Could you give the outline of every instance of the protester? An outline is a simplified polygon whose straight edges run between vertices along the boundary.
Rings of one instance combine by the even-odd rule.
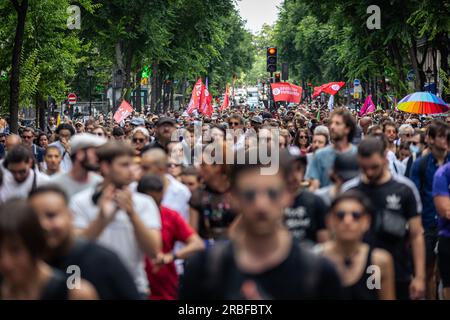
[[[57,136],[57,141],[48,146],[57,146],[61,153],[62,157],[61,168],[62,172],[69,172],[72,167],[71,155],[71,151],[70,138],[75,134],[75,130],[71,125],[66,123],[62,123],[56,128],[55,132]]]
[[[143,153],[145,146],[148,144],[150,136],[149,135],[148,130],[142,127],[136,127],[132,132],[131,134],[132,138],[132,143],[135,151],[134,155],[138,157],[140,157]]]
[[[450,300],[450,213],[450,163],[447,163],[438,169],[435,174],[433,184],[433,191],[434,202],[436,209],[439,214],[438,222],[437,261],[440,276],[442,280],[443,292],[443,298],[446,300]]]
[[[314,155],[311,162],[308,176],[306,178],[311,180],[311,190],[313,191],[319,188],[328,186],[331,182],[329,176],[329,172],[333,165],[335,157],[338,152],[343,153],[348,152],[352,154],[356,154],[356,147],[351,144],[355,130],[355,121],[351,113],[343,109],[337,109],[330,115],[331,121],[330,127],[331,139],[334,144],[319,150]]]
[[[96,149],[106,143],[106,138],[97,136],[87,133],[76,135],[70,140],[71,150],[71,157],[72,166],[71,170],[52,177],[51,182],[63,189],[66,193],[69,199],[79,192],[99,184],[103,180],[101,176],[95,173],[99,168],[98,161],[96,153]]]
[[[117,142],[108,142],[97,150],[100,167],[104,180],[102,184],[97,187],[90,187],[72,197],[70,207],[74,214],[74,225],[79,234],[90,240],[95,241],[118,254],[124,264],[132,275],[141,297],[147,297],[149,290],[148,283],[144,268],[144,254],[154,258],[161,248],[160,222],[159,211],[152,198],[129,190],[129,186],[132,181],[131,163],[134,152],[132,148],[126,144]]]
[[[293,238],[300,243],[311,246],[316,243],[327,241],[329,236],[325,226],[325,215],[327,211],[327,207],[321,198],[308,191],[302,186],[306,165],[306,157],[302,155],[299,149],[295,147],[290,147],[288,152],[281,152],[280,159],[280,166],[289,172],[288,174],[287,187],[293,199],[291,204],[286,208],[284,221],[288,229],[292,234]]]
[[[142,173],[144,174],[148,173],[158,175],[162,180],[164,184],[164,196],[162,200],[162,205],[179,213],[187,221],[189,221],[189,202],[191,198],[191,194],[188,188],[180,182],[174,177],[168,173],[168,158],[166,153],[162,149],[154,148],[145,152],[142,157],[141,163]]]
[[[46,258],[47,262],[52,266],[64,272],[72,265],[77,265],[82,272],[83,278],[89,281],[95,288],[98,293],[100,299],[104,300],[121,299],[126,299],[135,300],[140,298],[132,277],[119,258],[115,253],[105,248],[94,243],[81,238],[76,238],[73,226],[72,215],[68,206],[68,198],[65,192],[57,186],[47,185],[38,188],[30,193],[29,202],[39,218],[41,225],[45,231],[47,246],[51,249],[50,254]]]
[[[361,176],[354,178],[343,185],[342,190],[344,192],[350,189],[357,189],[369,198],[374,207],[373,222],[370,229],[368,241],[376,247],[387,250],[392,256],[394,260],[396,297],[401,300],[414,299],[423,299],[425,292],[425,247],[421,217],[422,207],[420,196],[414,183],[405,177],[398,175],[393,175],[389,170],[387,157],[388,147],[387,139],[380,137],[368,137],[362,141],[358,148],[358,162],[362,172]],[[410,241],[411,249],[405,244]]]
[[[228,299],[337,299],[341,297],[341,288],[338,275],[330,263],[300,248],[286,228],[279,223],[284,214],[284,208],[289,202],[289,195],[282,169],[273,175],[261,175],[259,170],[263,167],[258,160],[255,164],[250,164],[249,157],[247,152],[245,164],[235,165],[230,175],[233,208],[241,216],[231,238],[231,242],[219,243],[204,253],[197,254],[188,263],[181,287],[180,299],[211,299],[215,300]]]
[[[77,287],[72,289],[68,287],[65,273],[52,268],[43,261],[47,249],[45,234],[33,209],[23,200],[14,199],[6,202],[0,208],[0,300],[74,300],[97,299],[97,293],[90,283],[82,279],[79,282]]]
[[[329,213],[326,218],[327,227],[334,236],[332,240],[322,245],[320,249],[321,253],[332,261],[335,265],[340,275],[342,283],[344,287],[344,299],[357,300],[391,300],[395,299],[395,285],[394,266],[392,257],[386,250],[375,248],[371,245],[363,242],[363,236],[369,230],[370,226],[371,205],[368,199],[361,193],[356,191],[349,191],[338,196],[333,202]],[[373,273],[372,269],[375,265],[378,269],[379,281],[377,287],[376,283],[371,286],[371,277]]]
[[[427,139],[430,152],[414,162],[411,173],[411,179],[415,184],[419,192],[423,206],[421,215],[422,219],[422,223],[425,233],[424,232],[426,250],[427,294],[427,299],[432,300],[436,299],[436,293],[435,261],[436,259],[435,248],[437,244],[438,233],[437,229],[438,219],[438,215],[433,200],[432,192],[434,176],[439,167],[450,161],[449,147],[446,135],[450,134],[450,126],[446,123],[442,121],[434,121],[428,126]]]
[[[180,259],[185,259],[194,253],[204,249],[204,244],[200,238],[189,225],[187,221],[183,219],[179,213],[166,207],[161,203],[165,193],[163,180],[158,175],[144,175],[138,185],[137,190],[152,197],[160,208],[162,243],[162,251],[158,253],[155,259],[146,258],[146,268],[148,279],[152,289],[150,299],[155,300],[174,300],[178,298],[178,275],[175,266],[175,260]],[[177,240],[185,245],[177,251],[173,250]]]
[[[43,170],[43,173],[47,174],[49,176],[53,176],[59,173],[60,173],[61,155],[60,151],[56,146],[52,146],[46,148],[44,156],[45,170]]]
[[[30,149],[22,145],[18,145],[8,152],[3,165],[8,170],[4,170],[3,183],[0,189],[0,202],[4,202],[9,199],[14,198],[27,198],[29,192],[39,186],[47,183],[49,179],[46,175],[37,170],[34,165],[34,159]]]

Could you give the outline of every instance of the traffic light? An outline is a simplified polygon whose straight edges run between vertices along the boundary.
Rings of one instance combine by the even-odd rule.
[[[281,75],[278,71],[276,74],[275,72],[275,83],[277,83],[281,82]]]
[[[272,73],[277,71],[277,48],[275,47],[268,47],[267,50],[267,72],[268,72]]]

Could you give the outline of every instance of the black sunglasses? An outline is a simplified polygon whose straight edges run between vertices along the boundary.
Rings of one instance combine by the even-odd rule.
[[[338,211],[337,213],[336,211],[336,217],[342,222],[347,214],[351,214],[353,220],[357,221],[362,217],[363,213],[357,211],[349,212],[342,211]]]
[[[132,139],[133,143],[144,143],[145,141],[145,139],[139,138],[134,138]]]
[[[242,190],[240,193],[241,197],[247,202],[252,203],[256,200],[256,196],[261,192],[265,193],[272,202],[276,201],[278,200],[280,196],[282,191],[281,189],[271,188],[267,188],[266,190],[262,191],[260,191],[253,189]]]

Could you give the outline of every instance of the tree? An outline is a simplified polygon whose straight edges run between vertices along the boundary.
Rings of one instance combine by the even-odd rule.
[[[10,86],[9,112],[10,120],[10,130],[13,134],[18,132],[18,116],[19,104],[20,82],[20,55],[22,50],[25,27],[26,17],[28,10],[28,0],[10,0],[17,14],[17,22],[12,55]]]

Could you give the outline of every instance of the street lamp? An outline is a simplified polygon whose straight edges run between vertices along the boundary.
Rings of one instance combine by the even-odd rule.
[[[427,71],[426,69],[425,73],[427,80],[428,84],[428,88],[430,91],[431,79],[433,76],[433,72],[429,66],[428,65]]]
[[[92,116],[92,101],[91,97],[92,85],[92,78],[94,74],[94,68],[93,70],[92,66],[88,66],[87,69],[87,74],[89,78],[89,116]]]

